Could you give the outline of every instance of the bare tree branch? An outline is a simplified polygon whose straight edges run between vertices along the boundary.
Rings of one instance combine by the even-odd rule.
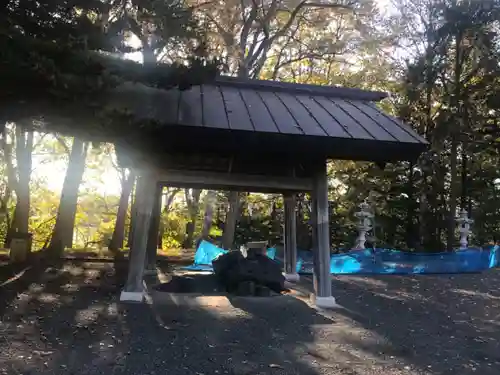
[[[267,53],[272,45],[276,40],[278,38],[284,35],[291,26],[296,19],[301,10],[307,7],[328,8],[334,8],[352,10],[352,5],[334,4],[313,3],[303,0],[291,11],[288,20],[283,27],[274,34],[262,42],[253,56],[248,60],[247,66],[252,66],[261,55]]]
[[[252,7],[248,17],[245,18],[244,9],[244,2],[245,1],[241,0],[241,16],[242,14],[243,27],[240,34],[240,46],[246,46],[248,43],[248,37],[252,26],[255,21],[258,14],[258,6],[256,0],[252,0]],[[242,55],[241,58],[245,58]]]

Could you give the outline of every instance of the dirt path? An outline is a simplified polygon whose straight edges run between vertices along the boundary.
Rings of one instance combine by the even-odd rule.
[[[230,299],[218,296],[207,297],[192,304],[123,305],[116,302],[123,282],[124,269],[119,269],[117,277],[112,263],[67,263],[62,270],[38,271],[36,280],[26,279],[17,291],[17,297],[5,302],[0,325],[0,374],[236,374],[240,375],[273,374],[377,375],[464,374],[496,375],[500,366],[498,342],[500,335],[498,323],[499,299],[497,288],[500,273],[494,272],[481,276],[467,276],[451,278],[344,278],[333,281],[336,295],[343,308],[327,314],[320,314],[302,301],[291,297],[276,297],[272,299]],[[302,286],[308,287],[307,279]]]

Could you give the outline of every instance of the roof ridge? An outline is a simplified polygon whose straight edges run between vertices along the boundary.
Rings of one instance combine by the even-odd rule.
[[[302,84],[269,80],[251,79],[247,79],[230,76],[224,76],[220,75],[212,82],[205,83],[205,85],[228,86],[237,87],[243,89],[253,89],[277,92],[288,92],[294,94],[303,94],[317,96],[335,97],[339,98],[356,100],[371,101],[379,101],[389,96],[386,92],[364,90],[356,88],[351,88],[336,86],[327,86],[307,84]]]

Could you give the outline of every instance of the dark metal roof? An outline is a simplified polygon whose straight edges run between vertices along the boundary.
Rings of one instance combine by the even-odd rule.
[[[194,87],[185,91],[172,90],[164,91],[137,85],[124,85],[114,96],[115,105],[127,108],[140,120],[152,120],[171,129],[176,140],[165,140],[165,148],[172,142],[179,146],[185,141],[202,147],[203,142],[215,142],[214,147],[231,147],[235,150],[250,146],[265,147],[297,153],[316,153],[325,157],[359,160],[388,161],[414,159],[425,149],[427,142],[408,126],[397,119],[382,112],[373,102],[383,99],[388,94],[354,89],[295,84],[255,80],[242,80],[229,77],[219,77],[216,82]],[[197,141],[196,137],[204,138]]]
[[[348,99],[352,99],[374,101],[378,101],[387,97],[387,93],[383,92],[362,90],[362,89],[331,86],[325,86],[306,84],[301,84],[277,81],[249,79],[244,79],[228,76],[219,76],[216,80],[216,85],[221,86],[237,87],[243,89],[254,89],[260,91],[286,92],[294,94],[317,95],[321,95],[329,97],[342,97]]]

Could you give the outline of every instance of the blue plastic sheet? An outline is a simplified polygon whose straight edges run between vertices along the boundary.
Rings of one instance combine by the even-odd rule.
[[[496,246],[484,249],[471,248],[452,252],[438,253],[416,253],[406,252],[390,249],[373,249],[355,250],[342,254],[335,254],[331,255],[330,270],[332,274],[439,274],[462,273],[475,273],[499,266],[499,248]],[[312,251],[298,251],[297,273],[310,275],[313,271],[313,262]]]
[[[212,262],[215,259],[220,255],[229,252],[209,242],[205,241],[201,241],[197,250],[194,257],[194,262],[191,266],[183,267],[183,269],[195,271],[213,271]],[[276,254],[276,248],[267,248],[267,255],[270,259],[274,259]]]
[[[346,253],[331,255],[330,272],[334,274],[439,274],[462,273],[475,273],[500,266],[500,250],[498,246],[482,249],[471,248],[452,252],[436,253],[419,253],[407,252],[391,249],[374,249],[352,250]],[[212,262],[218,255],[228,252],[206,241],[202,241],[195,255],[194,264],[184,268],[189,270],[206,271],[213,271]],[[313,274],[313,255],[311,251],[299,250],[297,255],[297,272],[301,274]],[[277,254],[276,248],[269,248],[266,253],[270,258],[282,263],[282,254]]]

